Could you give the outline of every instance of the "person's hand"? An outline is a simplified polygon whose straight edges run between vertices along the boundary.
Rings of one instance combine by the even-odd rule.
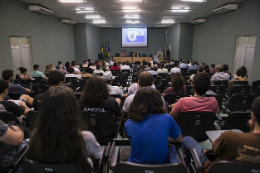
[[[11,125],[13,126],[10,126],[11,129],[15,131],[21,131],[21,129],[19,127],[15,126]]]
[[[19,102],[19,105],[23,107],[27,107],[25,102],[24,101],[20,101],[22,102]]]
[[[251,119],[248,124],[249,124],[251,131],[250,132],[252,133],[254,129],[255,125],[254,126],[254,121]]]

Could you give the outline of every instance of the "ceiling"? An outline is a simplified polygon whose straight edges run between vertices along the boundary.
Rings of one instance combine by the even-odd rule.
[[[60,18],[67,18],[72,20],[78,23],[86,23],[100,27],[155,27],[161,25],[167,26],[170,24],[162,24],[161,22],[163,18],[170,18],[174,19],[175,23],[188,23],[193,20],[199,18],[203,17],[207,17],[213,14],[212,10],[228,3],[238,3],[243,0],[207,0],[207,2],[185,2],[178,0],[143,0],[143,2],[122,2],[118,0],[87,0],[87,2],[79,3],[61,3],[56,0],[21,0],[28,4],[36,4],[52,10],[54,15]],[[87,15],[99,15],[106,20],[106,24],[93,24],[93,19],[86,19],[85,16]],[[139,20],[139,24],[126,23],[126,20],[130,20],[123,17],[127,14],[134,15],[139,15],[141,19],[129,19],[132,20]],[[174,8],[189,8],[191,11],[187,13],[178,13],[170,11]],[[94,10],[94,13],[82,13],[78,14],[76,10],[78,8],[82,8],[82,7],[88,10]],[[127,13],[123,12],[123,9],[141,9],[141,12],[135,12]]]

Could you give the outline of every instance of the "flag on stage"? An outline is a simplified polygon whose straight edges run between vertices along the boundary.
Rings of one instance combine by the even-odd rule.
[[[108,42],[106,50],[107,57],[110,58],[110,53],[109,42]]]
[[[103,40],[102,43],[102,47],[101,54],[104,59],[104,49]]]

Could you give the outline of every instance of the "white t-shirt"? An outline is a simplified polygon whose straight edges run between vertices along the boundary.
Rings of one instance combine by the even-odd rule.
[[[93,74],[94,72],[94,74],[99,73],[104,73],[104,71],[102,70],[94,70]]]
[[[129,65],[123,65],[119,68],[122,70],[130,70],[131,69]]]
[[[169,73],[168,69],[164,68],[163,69],[159,69],[158,68],[157,73]]]
[[[139,86],[138,83],[133,83],[133,85],[132,83],[128,89],[128,94],[134,94],[139,90]],[[155,89],[157,88],[155,86],[154,83],[151,87]]]
[[[177,67],[175,67],[171,69],[170,74],[177,73],[181,73],[181,70]]]

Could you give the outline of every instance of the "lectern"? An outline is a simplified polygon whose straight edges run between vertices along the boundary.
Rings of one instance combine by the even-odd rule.
[[[157,51],[157,57],[161,63],[162,61],[163,63],[163,51]]]

